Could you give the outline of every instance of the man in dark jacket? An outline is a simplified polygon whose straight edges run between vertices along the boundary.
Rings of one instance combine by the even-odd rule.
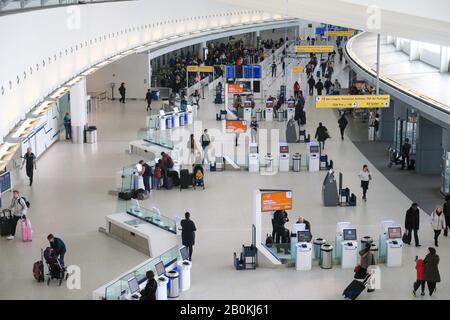
[[[64,258],[66,251],[66,247],[64,242],[59,238],[53,236],[53,234],[49,234],[47,238],[50,244],[50,247],[54,250],[59,261],[62,267],[64,267]]]
[[[124,84],[122,81],[121,85],[118,90],[121,96],[121,99],[120,97],[119,102],[125,103],[125,101],[126,89]]]
[[[145,288],[139,292],[141,295],[140,300],[156,300],[157,283],[153,276],[155,276],[153,271],[150,270],[146,272],[146,274],[147,282]]]
[[[185,219],[182,220],[180,224],[181,224],[182,232],[181,236],[182,240],[182,244],[188,248],[189,252],[189,260],[191,261],[192,258],[193,246],[195,243],[195,234],[196,228],[195,224],[190,218],[190,213],[186,211],[185,215]]]
[[[151,110],[151,106],[152,98],[151,91],[149,88],[146,94],[146,97],[145,97],[147,104],[147,109],[146,109],[147,111]]]
[[[331,87],[333,86],[333,84],[330,79],[331,78],[327,78],[324,84],[325,90],[326,90],[326,94],[329,95]]]
[[[345,116],[345,112],[344,114],[343,112],[339,120],[338,121],[339,127],[340,129],[341,139],[344,140],[344,133],[345,129],[348,124],[348,121]]]
[[[320,121],[319,124],[319,125],[316,130],[315,137],[320,144],[322,150],[324,149],[325,141],[329,136],[327,128],[325,126],[324,127]]]
[[[314,88],[316,84],[316,82],[313,76],[311,76],[308,81],[309,89],[309,95],[312,96],[314,92],[313,93],[314,89]]]
[[[411,239],[412,231],[414,231],[414,238],[416,247],[420,247],[418,235],[420,216],[420,214],[417,203],[413,203],[410,208],[406,211],[405,222],[405,227],[407,234],[407,240],[406,244],[410,245]]]
[[[145,190],[149,192],[151,191],[150,181],[151,181],[150,179],[152,175],[152,170],[150,166],[143,160],[140,160],[139,163],[143,168],[143,172],[142,174],[144,185]]]
[[[401,169],[404,170],[406,164],[407,169],[408,169],[410,161],[410,153],[411,145],[409,144],[409,140],[410,139],[406,138],[404,143],[401,148],[402,164],[402,165]]]
[[[285,223],[289,221],[288,215],[286,211],[282,210],[278,210],[274,212],[273,222],[273,226],[275,233],[275,243],[278,244],[284,243],[286,236],[286,232]],[[282,252],[281,247],[279,244],[277,247],[277,253],[281,253]],[[285,246],[285,252],[287,255],[287,250]]]
[[[445,201],[446,201],[443,205],[443,212],[445,217],[446,227],[444,231],[444,236],[448,236],[448,228],[450,228],[450,195],[446,195],[445,197]]]
[[[319,96],[323,94],[322,93],[324,86],[321,80],[322,79],[319,79],[315,86],[317,90],[317,93]]]

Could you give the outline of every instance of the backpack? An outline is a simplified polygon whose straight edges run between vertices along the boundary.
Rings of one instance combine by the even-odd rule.
[[[23,200],[24,201],[27,208],[30,208],[30,203],[25,197],[21,197],[18,202],[19,202],[19,204],[23,207],[21,208],[25,209],[20,200]]]
[[[272,236],[268,234],[266,238],[266,239],[265,243],[267,247],[271,247],[272,246],[274,242]]]

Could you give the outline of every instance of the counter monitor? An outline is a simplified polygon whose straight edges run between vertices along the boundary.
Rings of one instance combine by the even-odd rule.
[[[343,229],[343,240],[346,241],[355,241],[357,240],[357,236],[356,229]]]
[[[280,145],[280,153],[289,153],[289,146],[287,145]]]
[[[310,146],[310,151],[311,155],[313,153],[319,153],[320,151],[319,146],[317,145],[312,145],[314,146]]]
[[[182,258],[183,261],[189,259],[189,255],[188,248],[186,246],[182,246],[184,247],[180,248],[180,254]]]
[[[130,293],[133,294],[138,291],[139,291],[139,285],[137,280],[136,277],[133,277],[128,280],[129,290],[130,288]]]
[[[155,266],[156,272],[158,277],[159,277],[165,274],[166,271],[165,268],[163,261],[158,262]]]
[[[397,239],[402,237],[401,228],[402,227],[388,227],[388,239]]]
[[[298,242],[310,242],[312,238],[311,232],[308,230],[302,230],[304,231],[299,231],[297,232],[297,236]]]

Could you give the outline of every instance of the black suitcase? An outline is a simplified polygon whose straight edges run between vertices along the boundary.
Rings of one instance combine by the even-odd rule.
[[[180,190],[189,188],[189,186],[191,186],[193,182],[192,183],[192,178],[189,172],[190,171],[186,169],[182,169],[181,171],[180,169]]]
[[[370,277],[370,275],[368,275],[363,281],[353,280],[343,292],[343,296],[348,299],[355,300],[361,293],[366,288],[366,284]]]
[[[12,220],[11,213],[7,214],[5,212],[5,210],[4,210],[1,217],[0,218],[0,234],[2,237],[11,235],[12,231]]]
[[[173,186],[179,186],[180,184],[180,180],[179,175],[177,171],[169,171],[168,174],[168,176],[172,178],[173,182]]]
[[[164,187],[168,190],[172,189],[173,187],[173,178],[168,176],[166,178],[165,176],[164,183]]]

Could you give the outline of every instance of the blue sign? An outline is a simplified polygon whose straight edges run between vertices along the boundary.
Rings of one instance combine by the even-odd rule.
[[[230,65],[226,67],[226,75],[227,79],[234,78],[235,78],[235,70],[234,65]]]
[[[253,77],[253,69],[251,65],[244,65],[244,78],[247,79],[252,79]]]
[[[0,175],[0,194],[7,191],[11,189],[11,175],[9,171]]]
[[[258,79],[262,78],[261,77],[261,66],[259,65],[254,65],[253,68],[253,78]]]

